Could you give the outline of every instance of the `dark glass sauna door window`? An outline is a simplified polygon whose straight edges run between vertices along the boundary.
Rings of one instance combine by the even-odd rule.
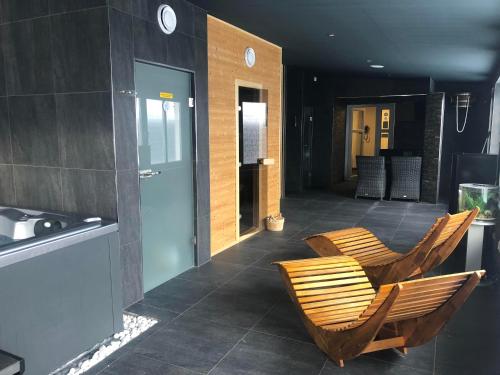
[[[259,159],[267,157],[267,106],[265,92],[262,90],[244,87],[240,87],[239,90],[239,228],[240,226],[239,234],[243,235],[250,232],[259,226]]]

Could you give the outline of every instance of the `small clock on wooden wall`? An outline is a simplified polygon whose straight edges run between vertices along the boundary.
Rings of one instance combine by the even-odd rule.
[[[246,48],[244,56],[246,65],[251,68],[252,67],[255,65],[256,59],[256,55],[254,49],[250,47],[249,47],[247,48]]]

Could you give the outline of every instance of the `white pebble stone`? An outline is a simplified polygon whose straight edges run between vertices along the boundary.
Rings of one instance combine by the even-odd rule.
[[[83,358],[73,367],[63,372],[57,374],[76,375],[83,374],[83,373],[121,347],[125,345],[130,341],[157,323],[158,321],[154,319],[142,316],[137,316],[129,314],[123,314],[123,320],[124,330],[113,335],[110,341],[108,338],[107,342],[100,345],[96,351],[88,354]]]

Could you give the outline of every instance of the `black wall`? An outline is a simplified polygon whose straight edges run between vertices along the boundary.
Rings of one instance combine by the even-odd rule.
[[[134,59],[140,60],[193,72],[196,104],[193,148],[196,154],[194,168],[196,180],[196,195],[195,206],[197,243],[196,248],[196,264],[201,265],[210,259],[209,157],[208,114],[208,77],[206,12],[183,0],[136,0],[134,1],[111,1],[110,14],[111,59],[113,91],[115,138],[117,173],[118,216],[120,232],[124,293],[124,302],[126,306],[143,298],[142,254],[139,207],[140,201],[137,158],[137,146],[134,97],[125,92],[135,91],[134,78]],[[157,9],[160,4],[170,4],[177,14],[177,30],[170,36],[162,33],[157,23]]]
[[[388,95],[419,94],[428,93],[430,84],[430,79],[400,79],[337,75],[326,72],[314,71],[298,67],[289,66],[285,67],[285,109],[286,113],[285,138],[286,167],[285,172],[285,193],[301,192],[304,188],[302,183],[301,168],[303,108],[307,106],[312,107],[314,112],[314,130],[312,160],[312,188],[330,188],[332,183],[342,178],[343,174],[343,164],[338,171],[334,168],[339,157],[343,156],[343,146],[334,148],[334,144],[340,144],[345,141],[345,132],[341,129],[334,129],[334,106],[337,110],[336,116],[340,122],[345,121],[345,109],[346,103],[355,104],[368,104],[375,99],[369,97]],[[376,100],[380,101],[408,103],[396,109],[402,112],[398,114],[406,119],[399,130],[395,134],[396,139],[406,147],[420,147],[423,140],[423,130],[419,126],[423,124],[426,115],[420,111],[426,100],[416,97],[404,99],[390,98]],[[404,144],[402,138],[409,138],[405,134],[410,134],[414,144]],[[355,99],[351,97],[365,97],[361,99]]]
[[[394,103],[396,108],[395,113],[394,144],[394,148],[403,151],[411,151],[417,155],[422,155],[424,143],[424,133],[426,106],[426,95],[412,95],[410,96],[368,97],[356,99],[336,99],[340,103],[354,105]]]
[[[59,210],[116,219],[115,163],[114,159],[111,88],[109,55],[108,14],[105,0],[93,2],[93,9],[87,9],[86,2],[50,1],[25,1],[5,0],[0,3],[0,204],[51,210]]]
[[[480,153],[488,133],[493,83],[447,82],[436,82],[436,91],[442,91],[446,93],[441,164],[440,200],[446,203],[449,196],[449,192],[450,186],[452,154],[456,152]],[[470,109],[469,110],[467,124],[464,132],[460,134],[456,132],[456,111],[455,104],[451,102],[453,95],[462,92],[471,92],[472,96]],[[465,109],[459,109],[459,126],[462,127],[465,113]]]
[[[285,118],[284,130],[286,143],[285,150],[285,188],[286,192],[294,192],[302,190],[302,169],[300,169],[302,153],[301,154],[303,131],[302,125],[303,97],[303,76],[293,68],[287,68],[284,73],[285,81],[285,100],[286,104],[284,108]]]
[[[421,200],[425,202],[434,203],[438,203],[439,197],[440,171],[441,165],[440,165],[442,153],[443,129],[443,110],[445,93],[437,92],[435,93],[429,93],[426,97],[425,123],[424,130],[424,140],[422,158],[421,187]]]
[[[286,153],[285,188],[286,193],[302,191],[301,164],[301,122],[293,119],[301,120],[303,106],[312,106],[314,110],[313,172],[312,180],[314,188],[330,188],[333,183],[343,179],[343,165],[337,166],[336,160],[344,155],[343,147],[333,147],[344,142],[345,132],[341,129],[334,129],[334,123],[345,122],[345,104],[364,104],[370,102],[370,97],[391,95],[424,94],[431,92],[442,92],[446,93],[440,171],[439,197],[442,202],[447,202],[450,181],[451,159],[452,152],[481,152],[484,141],[488,133],[491,97],[491,92],[494,82],[475,83],[465,82],[435,82],[430,78],[414,79],[403,79],[387,77],[372,77],[339,75],[298,67],[286,66],[285,95],[286,127],[285,142]],[[425,96],[376,98],[376,101],[396,102],[396,115],[395,142],[398,148],[423,150],[424,140],[425,110]],[[473,99],[469,113],[467,127],[464,133],[459,135],[455,129],[455,109],[450,96],[467,90],[472,93]],[[460,114],[462,121],[464,113],[461,109]],[[334,106],[337,111],[334,115]]]
[[[94,0],[90,1],[42,0],[34,1],[0,0],[0,204],[49,210],[59,210],[86,215],[96,215],[119,220],[121,257],[125,307],[143,298],[142,261],[134,90],[134,58],[190,71],[194,76],[196,107],[194,137],[196,185],[196,262],[203,265],[210,257],[208,98],[206,12],[183,0]],[[164,35],[157,24],[156,12],[159,4],[170,4],[177,14],[177,30],[171,35]]]

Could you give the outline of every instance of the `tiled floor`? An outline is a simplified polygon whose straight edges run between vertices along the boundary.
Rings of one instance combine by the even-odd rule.
[[[443,215],[444,207],[436,205],[350,199],[327,193],[312,193],[283,200],[282,209],[286,218],[285,231],[281,233],[264,232],[214,257],[213,261],[197,269],[190,270],[148,293],[143,302],[131,307],[130,311],[159,318],[161,322],[88,373],[107,375],[138,374],[222,374],[227,375],[250,374],[322,375],[339,374],[500,374],[500,363],[497,357],[500,349],[500,289],[497,285],[479,287],[465,306],[438,337],[425,345],[411,350],[407,356],[391,350],[365,355],[347,362],[344,369],[338,368],[313,344],[302,325],[283,287],[278,273],[271,262],[278,260],[312,257],[314,253],[300,240],[309,234],[358,225],[369,228],[396,250],[405,250],[411,248],[439,215]]]

